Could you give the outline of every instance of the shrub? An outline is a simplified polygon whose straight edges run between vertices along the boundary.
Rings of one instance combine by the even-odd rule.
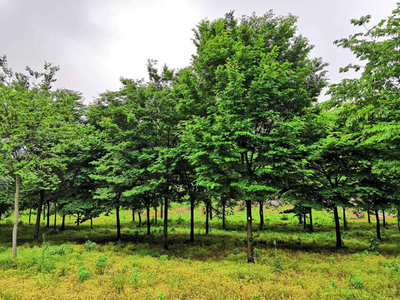
[[[354,288],[361,289],[363,288],[363,282],[362,278],[358,277],[353,277],[349,282],[349,286]]]
[[[236,248],[233,250],[233,254],[236,255],[240,253],[240,252],[239,248]]]
[[[254,249],[254,256],[255,258],[259,258],[260,257],[260,253],[258,249]]]
[[[130,278],[130,279],[132,283],[132,284],[137,285],[140,279],[140,272],[139,268],[134,268],[132,271]]]
[[[4,247],[0,247],[0,253],[2,253],[6,251],[8,249]]]
[[[116,290],[119,293],[123,290],[125,285],[126,285],[128,281],[127,277],[123,274],[112,275],[112,279],[111,283],[112,285]]]
[[[99,256],[98,256],[95,262],[95,265],[97,273],[101,274],[105,274],[104,273],[107,267],[109,266],[108,259],[106,256],[101,255]]]
[[[284,270],[283,265],[284,267],[284,263],[279,257],[275,257],[272,261],[272,263],[271,263],[274,270],[274,272],[279,273],[280,273]]]
[[[97,246],[97,244],[96,243],[89,240],[87,241],[86,241],[84,246],[88,253],[89,252],[90,252],[94,250]]]
[[[380,251],[380,242],[375,235],[376,234],[372,234],[370,237],[369,241],[370,243],[369,250],[375,252],[379,253]]]
[[[162,255],[159,257],[160,261],[167,261],[168,259],[168,255]]]
[[[54,246],[50,248],[49,249],[49,254],[52,255],[65,255],[73,252],[73,248],[67,245],[62,244],[64,245]]]
[[[79,268],[77,274],[78,280],[81,282],[83,282],[87,280],[92,276],[92,272],[91,272],[90,268],[84,265]]]

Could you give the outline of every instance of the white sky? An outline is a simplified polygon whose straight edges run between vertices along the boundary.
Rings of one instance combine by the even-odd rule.
[[[116,90],[120,88],[119,77],[138,79],[146,77],[147,58],[158,59],[160,68],[166,62],[171,68],[183,68],[191,62],[191,55],[195,53],[195,48],[191,40],[193,36],[192,29],[204,18],[211,20],[221,17],[230,10],[235,10],[236,18],[254,12],[259,16],[272,8],[277,15],[286,15],[290,13],[298,17],[298,32],[309,38],[310,42],[315,45],[313,56],[321,57],[330,64],[328,68],[331,83],[337,82],[344,76],[338,73],[340,67],[356,60],[348,50],[340,49],[333,45],[333,41],[364,29],[350,25],[350,19],[372,14],[371,26],[388,16],[395,7],[395,1],[383,0],[263,0],[232,1],[204,0],[200,1],[188,0],[151,1],[139,0],[68,0],[0,0],[0,55],[7,54],[10,66],[16,71],[21,71],[28,65],[40,72],[45,60],[61,67],[56,86],[81,91],[84,95],[88,104],[99,93],[109,90]]]

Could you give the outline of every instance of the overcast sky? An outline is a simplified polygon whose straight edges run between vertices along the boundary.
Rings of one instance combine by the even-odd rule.
[[[137,79],[146,77],[146,63],[148,58],[157,59],[160,65],[166,63],[173,68],[181,68],[190,64],[191,55],[195,53],[195,48],[191,40],[193,36],[192,28],[201,20],[206,18],[212,20],[221,17],[230,10],[235,10],[235,16],[249,15],[254,11],[258,16],[273,8],[276,15],[286,15],[290,13],[298,17],[298,32],[307,37],[315,47],[312,54],[322,58],[330,64],[328,70],[331,83],[337,82],[343,77],[337,70],[350,62],[354,62],[354,57],[348,50],[340,49],[333,45],[333,41],[347,36],[361,29],[350,24],[350,20],[371,13],[373,25],[389,15],[395,7],[395,1],[385,0],[259,0],[233,1],[205,0],[201,1],[187,0],[129,0],[0,0],[0,55],[7,54],[10,66],[16,71],[22,71],[27,65],[40,71],[45,60],[61,67],[56,86],[81,91],[88,103],[101,92],[120,89],[120,76]]]

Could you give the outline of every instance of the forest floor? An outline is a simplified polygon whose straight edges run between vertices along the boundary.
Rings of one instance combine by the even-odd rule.
[[[261,231],[258,227],[258,207],[254,207],[254,235],[256,264],[246,264],[245,230],[246,226],[245,212],[239,209],[227,216],[227,228],[223,231],[221,221],[216,215],[210,223],[210,234],[205,234],[205,215],[202,206],[195,211],[195,242],[189,243],[189,211],[185,205],[174,205],[169,214],[169,251],[163,250],[162,219],[158,218],[158,223],[152,225],[152,235],[146,235],[145,214],[142,218],[143,226],[138,227],[138,222],[132,222],[131,212],[123,211],[121,216],[122,228],[122,242],[115,242],[116,228],[114,214],[93,219],[93,229],[88,221],[76,227],[75,217],[67,218],[66,230],[62,232],[53,228],[53,215],[50,229],[42,221],[41,239],[33,240],[34,215],[29,225],[27,212],[23,211],[19,228],[18,259],[11,259],[11,247],[12,215],[0,220],[0,299],[320,299],[400,299],[400,233],[397,227],[397,218],[387,215],[387,227],[382,229],[382,241],[378,244],[375,238],[375,217],[370,225],[364,217],[348,212],[348,230],[343,231],[344,249],[336,250],[333,214],[322,211],[314,211],[314,233],[309,233],[292,214],[280,214],[289,207],[271,207],[265,210],[265,228]],[[61,218],[57,218],[57,224],[61,224]],[[154,224],[154,212],[152,218]]]

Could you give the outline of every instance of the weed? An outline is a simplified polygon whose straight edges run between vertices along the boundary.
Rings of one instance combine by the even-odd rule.
[[[98,274],[104,274],[105,271],[108,267],[109,266],[108,259],[106,256],[101,255],[99,256],[98,256],[95,262],[95,264],[96,270]]]
[[[85,248],[87,252],[90,252],[94,250],[97,246],[97,244],[96,243],[89,240],[87,240],[84,245]]]
[[[362,289],[364,284],[362,278],[358,277],[352,277],[349,282],[349,286],[353,288],[360,289]]]
[[[84,265],[79,268],[77,273],[77,277],[79,281],[79,282],[83,282],[87,280],[92,276],[92,272],[91,272],[90,268]]]

